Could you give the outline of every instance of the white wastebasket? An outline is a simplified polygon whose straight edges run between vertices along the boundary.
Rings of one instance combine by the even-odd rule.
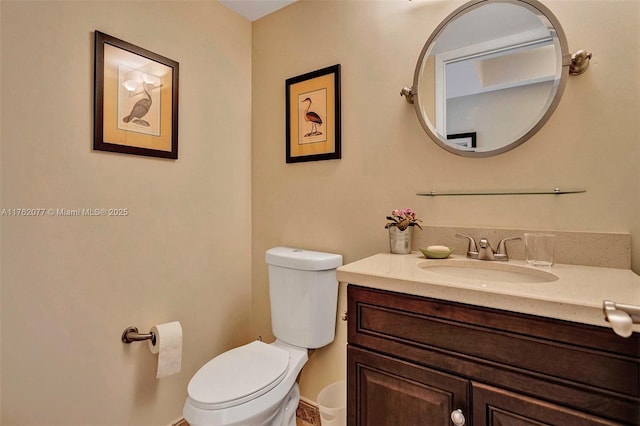
[[[319,407],[321,422],[321,426],[346,426],[346,381],[341,381],[332,384],[322,389],[318,395],[317,402]]]

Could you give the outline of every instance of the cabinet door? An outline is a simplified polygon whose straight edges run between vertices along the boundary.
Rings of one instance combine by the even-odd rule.
[[[466,416],[468,409],[469,381],[434,370],[350,346],[348,350],[348,426],[448,426],[452,425],[450,417],[453,410],[460,409]]]
[[[486,425],[491,426],[526,426],[559,425],[583,426],[622,425],[617,423],[569,409],[550,403],[474,382],[472,386],[473,404],[473,422],[474,426]],[[562,402],[562,395],[557,395],[558,402]]]

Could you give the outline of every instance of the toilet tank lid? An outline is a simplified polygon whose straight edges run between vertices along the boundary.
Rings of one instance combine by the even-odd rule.
[[[275,247],[267,250],[265,258],[266,262],[270,265],[283,267],[300,270],[327,270],[334,269],[342,265],[342,256],[338,254],[320,252],[296,248],[284,247]]]

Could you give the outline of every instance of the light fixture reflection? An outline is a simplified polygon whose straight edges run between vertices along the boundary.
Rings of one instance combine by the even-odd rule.
[[[126,90],[130,92],[132,92],[136,90],[138,86],[139,83],[137,81],[133,80],[128,80],[122,83]]]

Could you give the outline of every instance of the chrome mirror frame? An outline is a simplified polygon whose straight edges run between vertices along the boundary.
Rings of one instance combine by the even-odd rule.
[[[485,157],[494,156],[510,150],[518,146],[536,134],[549,119],[560,102],[569,74],[577,75],[585,71],[588,66],[591,56],[590,52],[580,51],[573,55],[569,52],[567,40],[559,21],[551,11],[537,0],[472,0],[453,11],[438,25],[424,45],[416,64],[412,88],[404,87],[400,94],[406,98],[407,102],[413,104],[419,121],[428,136],[442,148],[456,155],[467,157]],[[419,95],[419,87],[423,65],[433,45],[447,25],[458,17],[487,4],[498,2],[519,5],[536,13],[543,14],[549,21],[555,30],[561,52],[561,70],[559,80],[556,80],[553,97],[548,101],[545,112],[534,126],[519,138],[496,149],[484,151],[478,151],[460,150],[442,140],[432,129],[427,117],[423,112],[423,107]]]

